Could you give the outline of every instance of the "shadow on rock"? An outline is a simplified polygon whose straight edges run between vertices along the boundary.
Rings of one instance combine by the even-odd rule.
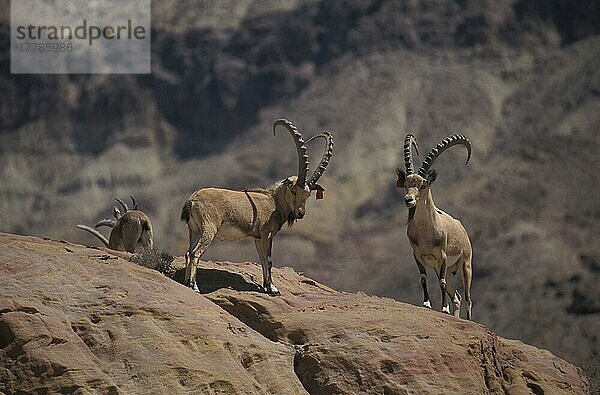
[[[241,275],[224,270],[198,268],[196,274],[196,282],[201,294],[207,294],[222,289],[231,289],[237,291],[261,292],[259,285],[255,283],[247,282]],[[171,277],[174,280],[184,285],[185,268],[176,271]]]

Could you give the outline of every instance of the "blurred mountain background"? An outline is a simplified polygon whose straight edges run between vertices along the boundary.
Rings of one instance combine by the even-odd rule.
[[[417,136],[422,155],[447,134],[459,131],[469,136],[473,144],[472,161],[464,167],[465,150],[451,149],[435,163],[440,173],[432,191],[436,205],[463,221],[474,246],[473,318],[504,336],[545,348],[578,365],[598,364],[600,321],[600,188],[600,1],[538,0],[475,1],[295,0],[168,0],[152,2],[152,75],[10,75],[9,0],[0,0],[0,230],[96,245],[98,241],[74,226],[110,217],[115,197],[134,196],[153,221],[156,245],[180,256],[187,250],[187,227],[178,219],[183,202],[196,189],[207,186],[234,188],[266,186],[297,171],[295,149],[287,133],[271,134],[272,122],[281,116],[291,119],[306,136],[327,128],[335,135],[335,154],[321,181],[326,190],[324,201],[309,200],[306,218],[278,235],[273,249],[275,266],[290,266],[334,288],[386,296],[416,304],[422,303],[419,276],[406,235],[407,212],[401,191],[395,189],[395,167],[402,165],[402,139],[409,130]],[[257,261],[253,242],[215,243],[203,257],[207,260]],[[429,276],[434,306],[439,309],[438,281]],[[320,158],[322,146],[310,146],[312,165]]]

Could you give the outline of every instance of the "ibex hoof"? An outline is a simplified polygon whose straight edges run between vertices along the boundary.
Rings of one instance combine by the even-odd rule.
[[[443,306],[442,308],[442,312],[449,314],[451,314],[449,306]]]
[[[429,300],[424,302],[423,303],[423,307],[425,307],[429,309],[431,309],[432,308],[431,303]]]
[[[264,292],[270,295],[271,296],[278,296],[280,295],[280,291],[272,284],[269,285],[265,286],[264,287]]]
[[[200,291],[195,281],[188,283],[188,287],[192,289],[194,291],[200,293]]]

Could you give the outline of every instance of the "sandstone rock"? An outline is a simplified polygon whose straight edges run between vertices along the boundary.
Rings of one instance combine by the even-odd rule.
[[[432,393],[510,393],[578,393],[586,391],[586,385],[576,368],[548,352],[516,341],[500,338],[481,325],[392,300],[362,294],[338,292],[300,275],[288,268],[275,272],[274,281],[282,292],[282,297],[274,298],[248,291],[249,285],[260,279],[260,267],[252,264],[235,265],[206,262],[198,274],[199,283],[205,291],[212,291],[214,271],[227,272],[226,277],[237,277],[236,285],[206,293],[207,297],[269,339],[294,345],[297,351],[294,362],[294,370],[310,394],[381,393],[387,394]],[[204,272],[212,273],[202,279]]]
[[[274,270],[274,279],[283,296],[273,297],[257,292],[262,273],[258,264],[202,262],[197,276],[202,295],[196,293],[157,272],[134,264],[104,250],[30,237],[0,234],[0,392],[11,394],[20,392],[53,393],[305,393],[318,394],[367,392],[374,393],[587,393],[587,384],[577,368],[547,352],[513,340],[499,338],[481,325],[384,298],[336,291],[286,268]],[[183,260],[178,257],[173,264],[181,268]]]
[[[99,250],[65,243],[51,242],[29,237],[19,237],[2,234],[0,240],[0,393],[106,393],[110,394],[161,393],[306,393],[293,371],[294,350],[290,346],[269,341],[203,297],[168,279],[160,273],[140,267]]]

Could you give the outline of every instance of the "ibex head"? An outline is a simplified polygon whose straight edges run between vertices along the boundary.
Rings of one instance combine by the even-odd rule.
[[[129,211],[134,210],[138,210],[137,202],[135,200],[133,196],[130,196],[130,200],[131,199],[133,204],[133,208],[129,208],[123,201],[118,198],[114,199],[122,206],[123,210],[123,212],[120,211],[118,207],[114,206],[113,209],[113,215],[117,221],[118,220],[123,216],[123,215]],[[98,226],[97,224],[96,227]]]
[[[137,203],[133,197],[134,196],[130,196],[130,200],[131,199],[133,204],[133,208],[130,209],[123,201],[118,198],[115,198],[116,201],[121,204],[121,205],[123,209],[123,213],[120,213],[119,209],[115,207],[113,209],[113,215],[120,215],[125,214],[125,212],[132,210],[138,210],[138,208]]]
[[[287,205],[290,213],[287,219],[288,225],[292,225],[296,219],[301,219],[305,216],[306,210],[306,201],[311,194],[311,190],[316,190],[318,199],[322,198],[324,189],[317,182],[322,175],[330,161],[333,151],[333,140],[330,132],[323,132],[313,136],[306,142],[319,138],[324,138],[327,144],[326,149],[318,166],[307,182],[308,164],[308,157],[306,144],[297,128],[288,119],[279,119],[274,122],[273,129],[274,135],[277,126],[284,126],[290,133],[296,146],[298,156],[299,164],[298,172],[297,176],[291,176],[283,180],[278,188],[283,195],[283,200]]]
[[[460,144],[466,147],[468,155],[465,165],[468,163],[471,153],[471,144],[467,137],[459,134],[452,135],[443,140],[434,148],[429,152],[418,171],[418,174],[414,174],[414,167],[411,148],[414,148],[418,156],[418,149],[415,137],[411,134],[408,134],[405,139],[404,148],[404,156],[406,172],[397,167],[397,188],[405,188],[405,203],[409,209],[414,209],[420,200],[427,197],[429,187],[437,179],[437,171],[434,169],[429,169],[440,154],[452,146]]]
[[[309,185],[299,186],[297,176],[290,176],[281,182],[280,190],[284,195],[283,201],[287,204],[290,214],[287,220],[290,227],[296,219],[302,219],[305,215],[306,211],[305,204],[306,206],[306,201],[310,196],[311,192],[308,186]]]

